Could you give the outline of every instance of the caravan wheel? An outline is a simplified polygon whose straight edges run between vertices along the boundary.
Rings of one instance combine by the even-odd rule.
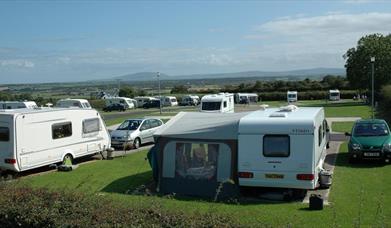
[[[73,163],[73,158],[71,154],[66,154],[63,159],[62,165],[72,165]]]

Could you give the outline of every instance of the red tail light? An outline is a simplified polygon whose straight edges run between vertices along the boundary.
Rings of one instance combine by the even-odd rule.
[[[305,180],[310,181],[314,180],[314,176],[315,178],[314,174],[297,174],[297,179],[300,180]]]
[[[253,178],[253,173],[251,172],[239,172],[238,174],[239,178]]]
[[[8,159],[10,158],[6,159],[5,158],[4,162],[10,164],[16,164],[16,159]]]

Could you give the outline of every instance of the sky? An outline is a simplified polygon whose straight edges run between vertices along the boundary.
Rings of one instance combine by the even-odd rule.
[[[0,83],[24,83],[80,81],[110,78],[138,72],[160,72],[171,75],[178,75],[237,72],[258,70],[263,71],[280,71],[315,68],[344,68],[343,54],[350,48],[355,47],[359,38],[367,34],[380,33],[387,35],[391,32],[391,2],[369,0],[291,1],[184,1],[58,1],[0,1]]]

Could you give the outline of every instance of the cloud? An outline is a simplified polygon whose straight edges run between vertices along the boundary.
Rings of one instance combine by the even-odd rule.
[[[325,15],[309,17],[291,17],[281,18],[269,21],[254,27],[253,33],[243,36],[243,39],[250,40],[255,43],[250,55],[255,59],[264,59],[265,57],[271,61],[275,60],[276,67],[279,59],[280,66],[287,67],[296,65],[296,68],[305,67],[343,67],[344,61],[342,55],[350,48],[356,46],[358,39],[367,34],[377,33],[388,34],[391,30],[391,13],[379,13],[375,12],[356,14],[349,14],[337,12],[333,12]]]
[[[0,66],[3,67],[23,68],[34,68],[35,66],[36,65],[32,62],[28,60],[18,59],[7,59],[5,60],[0,60]]]

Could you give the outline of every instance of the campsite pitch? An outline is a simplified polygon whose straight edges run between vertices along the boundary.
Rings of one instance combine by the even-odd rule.
[[[179,198],[173,195],[165,196],[150,196],[146,194],[134,194],[135,190],[151,183],[152,177],[151,171],[145,159],[146,151],[129,155],[129,156],[108,161],[104,160],[83,165],[77,170],[67,173],[56,172],[45,175],[24,178],[18,181],[21,186],[30,185],[34,187],[45,187],[53,190],[60,189],[66,189],[70,191],[81,191],[86,193],[103,195],[110,198],[116,203],[133,207],[147,207],[158,204],[165,210],[178,210],[190,213],[216,213],[233,217],[243,225],[262,226],[295,226],[300,227],[317,225],[324,226],[374,226],[391,226],[391,195],[387,194],[391,189],[391,181],[388,177],[391,173],[391,166],[377,163],[350,165],[347,159],[347,147],[345,142],[340,148],[340,152],[338,156],[334,173],[334,182],[330,192],[330,200],[331,204],[321,211],[308,211],[308,206],[299,202],[262,203],[246,202],[217,203],[193,198]]]

